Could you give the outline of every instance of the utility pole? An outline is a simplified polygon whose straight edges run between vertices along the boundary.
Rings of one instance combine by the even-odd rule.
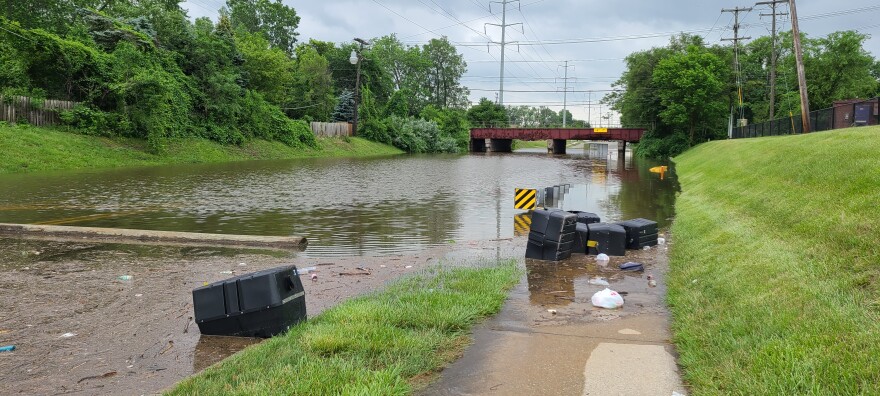
[[[564,80],[564,85],[563,89],[564,93],[564,98],[562,116],[562,126],[564,129],[567,125],[567,83],[569,78],[568,75],[568,68],[570,67],[568,64],[569,60],[566,60],[564,66],[560,66],[565,68],[563,82]]]
[[[776,85],[777,61],[778,56],[777,51],[777,16],[788,15],[788,13],[777,13],[777,4],[784,3],[788,3],[788,0],[774,0],[770,1],[757,2],[756,5],[770,5],[771,9],[771,14],[760,14],[760,16],[772,16],[772,27],[771,31],[772,43],[771,63],[770,76],[770,92],[769,119],[771,120],[775,119],[775,107]]]
[[[499,97],[498,102],[502,107],[504,103],[504,74],[505,52],[505,46],[510,43],[506,43],[506,27],[517,25],[523,25],[520,23],[506,24],[506,4],[516,2],[519,4],[519,0],[503,0],[501,1],[494,1],[490,2],[490,13],[491,11],[491,3],[497,3],[502,5],[502,19],[501,24],[496,24],[488,23],[484,24],[484,34],[485,32],[485,25],[490,25],[500,27],[502,35],[501,42],[491,42],[495,44],[500,44],[501,53],[500,66],[499,91]]]
[[[809,133],[811,129],[809,117],[809,104],[802,50],[796,10],[795,0],[789,0],[792,28],[792,32],[794,43],[794,48],[796,59],[798,79],[801,103],[801,113],[803,129],[803,133]]]
[[[752,11],[753,7],[745,8],[736,7],[732,9],[722,9],[721,12],[729,12],[734,14],[735,22],[733,26],[734,36],[733,38],[722,38],[721,41],[733,41],[734,49],[734,69],[737,85],[738,97],[740,112],[740,119],[744,118],[742,111],[743,102],[742,97],[742,89],[740,84],[741,80],[738,57],[738,49],[739,41],[744,40],[751,39],[751,37],[739,37],[739,28],[740,30],[739,15],[742,12],[748,12]]]

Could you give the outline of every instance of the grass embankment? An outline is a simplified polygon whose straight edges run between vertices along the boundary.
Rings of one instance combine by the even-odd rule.
[[[161,155],[149,153],[145,141],[137,139],[94,137],[65,132],[59,129],[28,126],[13,126],[0,124],[0,173],[10,173],[87,168],[99,168],[189,163],[209,163],[264,159],[285,159],[315,157],[350,157],[401,154],[400,149],[358,138],[328,138],[318,139],[319,147],[314,149],[292,148],[281,143],[261,140],[250,141],[241,146],[227,146],[203,139],[186,139],[174,140],[168,144],[168,152]]]
[[[837,395],[880,394],[880,218],[880,128],[861,128],[794,136],[712,142],[698,146],[675,159],[683,192],[676,203],[676,218],[672,230],[677,242],[672,250],[668,300],[673,311],[673,332],[686,380],[693,388],[693,394],[777,394],[781,395],[820,394]]]
[[[459,355],[470,339],[466,332],[478,319],[499,312],[509,288],[518,281],[520,273],[513,261],[490,267],[441,269],[436,267],[431,273],[405,278],[374,294],[345,302],[294,328],[285,334],[251,347],[180,383],[169,395],[206,395],[229,394],[268,395],[273,394],[298,395],[405,395],[426,382],[440,368]]]

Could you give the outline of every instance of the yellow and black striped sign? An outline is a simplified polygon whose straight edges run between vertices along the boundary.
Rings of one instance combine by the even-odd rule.
[[[514,216],[514,236],[520,236],[527,235],[530,231],[532,218],[531,217],[531,213],[522,213]]]
[[[516,209],[531,210],[536,208],[537,200],[537,189],[521,189],[517,188],[515,191],[514,208]]]

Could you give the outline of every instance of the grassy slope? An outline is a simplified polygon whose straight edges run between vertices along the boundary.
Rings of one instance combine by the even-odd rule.
[[[345,302],[292,329],[287,333],[251,347],[182,382],[169,395],[206,395],[229,394],[267,395],[275,394],[298,395],[401,395],[409,393],[439,368],[460,354],[468,339],[467,331],[479,318],[498,312],[509,289],[519,278],[520,272],[512,261],[497,266],[478,268],[433,269],[435,273],[408,277],[375,294]]]
[[[677,170],[683,191],[677,202],[677,217],[672,229],[677,242],[671,253],[671,271],[668,299],[673,311],[673,330],[686,380],[693,386],[694,394],[880,394],[880,237],[880,128],[864,128],[791,136],[706,143],[676,158]]]
[[[137,139],[111,139],[73,134],[54,129],[26,126],[16,126],[0,125],[0,173],[6,173],[84,168],[95,168],[185,163],[225,162],[258,159],[283,159],[308,157],[388,155],[401,153],[399,149],[353,137],[347,142],[341,139],[319,139],[320,148],[316,149],[293,149],[281,143],[257,140],[247,143],[241,147],[225,146],[203,139],[186,139],[175,141],[169,145],[168,153],[162,156],[147,153],[145,142]]]

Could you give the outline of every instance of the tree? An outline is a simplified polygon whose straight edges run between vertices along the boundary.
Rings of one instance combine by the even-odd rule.
[[[294,52],[298,34],[296,30],[300,21],[299,17],[294,9],[285,5],[279,0],[227,0],[227,11],[234,27],[244,29],[249,32],[263,34],[272,46],[292,55]]]
[[[353,92],[349,90],[345,90],[339,95],[336,107],[331,117],[331,121],[336,122],[353,122],[354,118],[355,105],[354,102],[354,96]]]
[[[427,102],[441,108],[464,108],[467,103],[468,90],[460,84],[460,79],[466,71],[466,64],[462,57],[445,36],[440,39],[431,39],[422,49],[422,56],[429,62],[423,83],[427,86],[428,90]]]
[[[660,61],[653,72],[652,80],[658,91],[661,107],[659,114],[662,121],[677,130],[685,130],[691,145],[706,137],[715,137],[718,131],[713,129],[718,126],[718,121],[726,118],[727,102],[724,96],[725,87],[723,70],[725,66],[721,59],[707,51],[704,47],[692,45],[687,48],[686,52],[673,55]]]
[[[295,76],[293,88],[289,103],[289,114],[295,117],[308,116],[316,120],[327,121],[336,104],[336,99],[333,93],[333,82],[329,67],[329,62],[312,47],[308,46],[299,46],[297,50]]]
[[[283,105],[289,101],[294,80],[294,73],[296,65],[282,50],[270,47],[268,41],[262,35],[250,33],[242,29],[235,33],[235,43],[243,58],[243,62],[241,66],[242,78],[246,83],[247,87],[261,93],[270,102],[277,105]]]
[[[468,109],[467,114],[468,120],[473,127],[508,127],[509,123],[506,109],[501,105],[495,103],[486,98],[481,98],[479,104]]]

